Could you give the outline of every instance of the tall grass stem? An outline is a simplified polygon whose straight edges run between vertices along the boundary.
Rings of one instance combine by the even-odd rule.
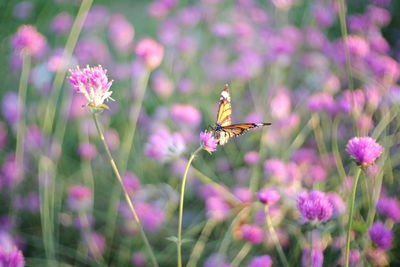
[[[93,112],[93,118],[99,135],[105,149],[111,165],[114,173],[118,180],[121,186],[127,203],[132,213],[134,219],[139,229],[142,238],[144,242],[152,261],[152,265],[158,267],[157,261],[153,251],[147,238],[142,225],[127,191],[124,185],[119,171],[116,165],[109,148],[107,144],[104,136],[103,131],[100,125],[97,114]]]
[[[178,267],[182,267],[182,231],[183,211],[184,201],[185,187],[187,179],[187,175],[192,162],[196,155],[201,149],[202,151],[202,146],[201,146],[195,150],[191,155],[186,166],[182,181],[181,188],[180,198],[179,207],[178,231],[177,244],[177,257]]]
[[[356,173],[355,177],[353,181],[351,197],[349,203],[349,214],[348,216],[349,220],[347,228],[346,238],[345,253],[345,267],[349,267],[349,262],[350,242],[350,235],[352,227],[353,218],[354,204],[355,206],[356,191],[359,178],[362,170],[360,166]]]

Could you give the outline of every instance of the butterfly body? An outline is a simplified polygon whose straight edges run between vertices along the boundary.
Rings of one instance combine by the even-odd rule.
[[[271,125],[271,123],[246,123],[232,124],[231,119],[231,100],[230,95],[228,89],[228,85],[225,85],[220,97],[218,110],[217,115],[217,120],[214,127],[212,128],[214,136],[218,141],[218,145],[223,145],[228,142],[229,139],[243,134],[247,132],[248,130],[264,126]]]

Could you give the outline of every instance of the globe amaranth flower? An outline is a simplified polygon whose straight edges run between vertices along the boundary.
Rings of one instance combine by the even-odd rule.
[[[309,193],[304,192],[300,194],[297,200],[297,207],[302,217],[302,220],[307,221],[314,222],[312,221],[320,222],[324,222],[330,219],[333,213],[333,206],[328,196],[323,192],[318,191],[314,190]]]
[[[389,218],[395,222],[400,222],[400,203],[396,198],[381,196],[377,204],[377,208],[378,212],[385,215]]]
[[[264,233],[262,229],[258,226],[257,225],[243,224],[240,229],[241,234],[243,239],[253,244],[260,244],[264,239]]]
[[[357,163],[363,167],[367,167],[373,164],[378,157],[383,153],[383,147],[376,142],[373,138],[365,136],[367,137],[355,137],[348,141],[346,147],[346,151],[349,155],[355,159]]]
[[[111,97],[112,91],[109,91],[110,86],[112,85],[113,81],[109,81],[107,75],[106,76],[107,70],[102,69],[102,66],[92,67],[87,66],[87,67],[80,70],[79,66],[75,69],[70,69],[70,75],[68,79],[73,88],[79,93],[83,94],[87,101],[87,105],[91,107],[96,108],[109,109],[104,103],[104,101],[109,99],[113,100]]]
[[[185,144],[184,140],[182,136],[179,132],[173,133],[172,134],[166,129],[162,128],[162,129],[157,130],[154,134],[150,136],[149,140],[145,147],[145,155],[151,158],[162,162],[166,162],[171,160],[176,159],[184,152],[185,148]]]
[[[92,195],[92,191],[87,187],[80,185],[74,185],[69,188],[68,193],[68,205],[71,210],[76,211],[84,211],[89,209],[92,204],[93,200]]]
[[[256,195],[259,201],[264,204],[271,205],[275,203],[280,200],[280,196],[279,192],[273,189],[263,189],[265,190],[258,191]]]
[[[14,50],[17,54],[22,52],[30,54],[30,55],[38,57],[42,55],[45,50],[46,46],[46,40],[44,36],[38,32],[34,26],[28,25],[22,25],[18,30],[12,38],[11,45]]]
[[[211,154],[211,153],[216,151],[218,140],[215,139],[211,132],[206,132],[206,131],[200,133],[200,138],[201,144],[204,150]]]
[[[310,250],[308,249],[304,249],[302,259],[302,266],[306,267],[309,266],[310,266],[310,261],[312,267],[322,267],[324,259],[323,252],[322,250],[317,248],[313,248],[311,251],[311,255],[310,254]],[[310,257],[310,255],[311,256],[311,260]]]
[[[392,244],[393,237],[393,233],[390,229],[386,228],[382,222],[375,222],[377,223],[373,224],[369,230],[369,234],[370,238],[376,246],[384,250],[386,250],[390,248]]]
[[[140,40],[137,45],[135,51],[136,53],[141,59],[148,69],[152,70],[156,68],[160,65],[163,58],[164,52],[164,47],[160,44],[150,38],[145,38],[141,40]]]
[[[273,263],[273,262],[270,256],[268,255],[264,255],[262,256],[258,256],[253,258],[248,266],[249,267],[271,267]]]
[[[9,267],[21,267],[25,266],[25,263],[23,255],[21,251],[15,247],[11,249],[5,249],[1,247],[0,248],[0,266]]]

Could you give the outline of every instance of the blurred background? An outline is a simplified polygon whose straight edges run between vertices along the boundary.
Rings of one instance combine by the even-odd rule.
[[[1,79],[0,166],[0,248],[7,252],[17,248],[22,254],[27,266],[150,266],[150,261],[108,162],[83,97],[71,89],[66,78],[68,68],[102,65],[112,83],[113,101],[108,102],[110,109],[100,115],[107,141],[121,171],[160,266],[176,266],[176,245],[167,238],[176,235],[179,188],[188,157],[199,145],[199,133],[215,122],[218,98],[225,83],[230,84],[233,122],[272,122],[273,126],[238,137],[211,155],[203,151],[197,156],[190,171],[184,211],[184,261],[199,266],[270,266],[253,264],[255,257],[268,254],[277,267],[280,261],[265,227],[263,208],[256,201],[254,193],[262,188],[274,187],[281,193],[281,202],[269,210],[290,266],[307,266],[306,251],[312,246],[322,254],[323,266],[337,266],[343,263],[342,248],[346,218],[344,207],[350,191],[354,166],[345,151],[345,143],[356,134],[374,136],[385,148],[385,157],[365,174],[359,197],[354,234],[354,263],[358,266],[400,265],[397,217],[378,205],[375,218],[376,202],[389,199],[400,215],[399,192],[398,119],[400,60],[400,0],[347,0],[347,37],[341,30],[339,1],[329,0],[217,0],[187,1],[171,0],[81,1],[53,0],[19,1],[0,1],[0,75]],[[301,226],[295,199],[300,192],[312,189],[330,192],[335,214],[329,222],[313,230]],[[35,37],[35,47],[42,48],[33,55],[28,74],[26,99],[22,109],[17,96],[23,63],[15,43],[16,33],[22,25],[33,25],[44,38]],[[391,250],[380,249],[369,240],[367,232],[374,219],[385,221],[395,236]],[[156,55],[162,62],[149,68],[137,49],[142,40],[151,40],[150,49],[160,46],[164,52]],[[262,244],[246,239],[240,227],[245,224],[254,225],[266,232]],[[21,116],[27,132],[21,139],[24,147],[22,166],[18,165],[15,155]],[[191,254],[202,234],[205,248],[195,256]],[[75,22],[80,8],[84,19],[82,30]],[[349,51],[352,80],[346,65],[345,47]],[[64,63],[63,49],[71,52],[70,62]],[[306,243],[310,231],[319,245]]]

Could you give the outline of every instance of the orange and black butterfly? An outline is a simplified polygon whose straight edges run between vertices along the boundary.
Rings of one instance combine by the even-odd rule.
[[[218,141],[218,145],[223,145],[227,143],[230,138],[235,137],[241,135],[245,133],[251,129],[269,125],[272,123],[247,123],[231,124],[231,116],[232,112],[231,107],[231,101],[229,92],[228,85],[225,85],[220,97],[218,110],[216,123],[213,129],[214,136]]]

